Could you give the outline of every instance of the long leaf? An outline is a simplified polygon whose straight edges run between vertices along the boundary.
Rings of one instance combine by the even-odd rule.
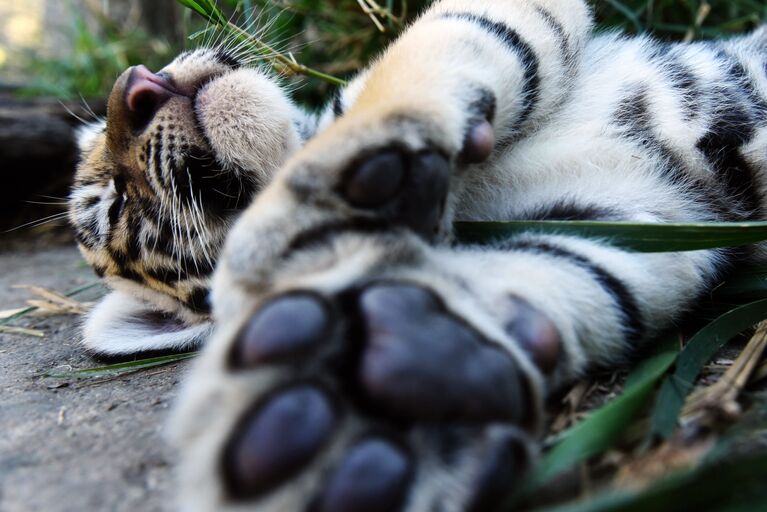
[[[664,380],[651,419],[650,435],[657,438],[668,438],[676,427],[679,414],[687,396],[693,388],[693,383],[703,366],[727,341],[761,321],[767,318],[767,299],[762,299],[731,310],[713,321],[691,338],[679,355],[675,371]]]
[[[522,493],[526,495],[564,471],[585,460],[604,451],[614,444],[646,403],[661,378],[673,363],[677,355],[676,347],[678,342],[676,335],[663,342],[659,353],[641,363],[629,376],[624,392],[620,396],[598,410],[586,419],[569,430],[561,441],[544,455],[523,487]]]
[[[740,268],[712,290],[711,298],[718,301],[728,301],[731,303],[743,303],[757,300],[767,298],[767,271],[763,268]]]
[[[187,352],[189,353],[176,354],[144,359],[128,362],[98,367],[59,372],[54,371],[43,374],[44,377],[63,378],[84,378],[98,376],[114,376],[145,369],[163,366],[192,358],[198,353],[196,352]]]
[[[456,235],[461,243],[492,243],[525,232],[571,235],[603,239],[617,246],[640,252],[665,252],[686,251],[747,245],[767,240],[767,222],[719,223],[679,224],[602,222],[583,221],[508,221],[504,222],[455,222]]]
[[[719,511],[724,512],[767,510],[767,493],[764,486],[764,476],[767,472],[767,453],[746,459],[737,460],[724,464],[716,464],[692,471],[671,476],[644,491],[636,493],[613,493],[600,496],[594,499],[573,504],[538,509],[534,512],[676,512],[683,510]]]

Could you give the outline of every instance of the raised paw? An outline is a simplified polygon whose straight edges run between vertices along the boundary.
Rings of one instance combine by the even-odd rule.
[[[242,507],[266,511],[346,512],[491,511],[511,492],[529,464],[531,446],[528,434],[539,413],[529,371],[505,345],[496,342],[450,308],[438,291],[402,279],[373,280],[329,293],[300,290],[279,294],[262,303],[237,327],[221,333],[194,376],[204,389],[188,392],[184,422],[188,423],[183,446],[186,496],[191,510],[217,510]],[[542,320],[520,308],[517,313],[531,318],[512,322],[510,329],[532,334],[533,343],[546,332],[534,326]]]

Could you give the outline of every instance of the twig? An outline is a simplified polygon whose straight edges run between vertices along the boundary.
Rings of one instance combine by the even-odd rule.
[[[306,66],[297,62],[294,58],[284,54],[262,40],[256,37],[229,21],[227,21],[224,29],[238,37],[240,41],[251,46],[255,50],[268,58],[278,62],[280,65],[276,65],[273,61],[272,66],[279,71],[285,71],[280,66],[288,69],[292,74],[308,76],[323,80],[332,84],[341,86],[346,85],[346,81],[341,79]]]
[[[697,419],[711,412],[718,413],[719,417],[731,418],[737,416],[740,412],[740,408],[737,402],[737,397],[755,372],[767,345],[767,320],[758,324],[756,332],[735,361],[716,383],[695,392],[689,397],[682,412],[682,416],[688,419]]]
[[[31,306],[22,309],[10,316],[0,319],[0,326],[6,325],[13,321],[39,309],[37,306]],[[70,290],[63,295],[66,297],[71,297],[96,287],[102,284],[99,280]]]
[[[10,326],[4,325],[0,325],[0,332],[4,333],[13,334],[18,334],[39,337],[45,337],[45,332],[38,330],[19,327]]]

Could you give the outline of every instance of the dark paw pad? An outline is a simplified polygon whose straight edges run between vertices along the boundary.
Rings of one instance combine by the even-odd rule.
[[[385,440],[372,438],[362,441],[351,449],[330,477],[315,509],[318,512],[395,512],[400,509],[405,499],[412,473],[411,461],[407,454],[400,448]]]
[[[473,328],[446,310],[433,293],[417,286],[406,284],[379,284],[367,288],[359,299],[368,344],[364,351],[359,378],[369,398],[394,415],[429,421],[455,420],[460,421],[481,421],[520,420],[530,411],[529,397],[523,376],[512,358],[505,351],[489,342]]]
[[[537,366],[543,371],[548,373],[555,369],[560,357],[561,343],[560,333],[554,324],[548,317],[525,301],[517,297],[511,297],[514,309],[512,319],[506,324],[505,329],[531,357]]]
[[[320,451],[332,434],[336,421],[337,414],[328,397],[319,389],[306,385],[283,391],[263,404],[247,413],[224,450],[223,469],[229,492],[235,499],[246,499],[256,497],[282,483],[298,472]]]
[[[345,175],[345,181],[342,187],[342,195],[354,206],[367,209],[378,209],[380,214],[393,224],[404,225],[426,237],[432,237],[438,229],[443,212],[449,184],[450,166],[447,159],[435,151],[426,151],[411,153],[397,149],[387,149],[356,164]]]
[[[345,196],[352,205],[363,208],[373,208],[381,206],[394,197],[402,182],[405,170],[405,164],[402,154],[396,150],[387,150],[365,160],[352,171],[347,178],[344,189]]]
[[[244,327],[234,345],[230,357],[230,363],[233,368],[250,368],[261,363],[290,361],[305,354],[329,336],[331,329],[331,309],[320,297],[306,293],[299,293],[280,297],[261,307]]]

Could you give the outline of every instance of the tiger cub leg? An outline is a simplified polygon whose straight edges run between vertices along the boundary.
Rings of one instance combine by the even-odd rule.
[[[479,2],[447,0],[436,3],[342,94],[340,116],[290,159],[236,226],[231,238],[297,239],[302,244],[340,226],[369,231],[403,227],[430,241],[450,234],[452,214],[462,190],[462,175],[493,172],[490,163],[515,141],[540,125],[568,96],[592,19],[581,0],[560,2],[504,1]],[[262,244],[231,266],[246,279],[252,279],[283,257],[276,244]],[[488,165],[470,165],[485,161]]]
[[[184,510],[233,510],[341,512],[493,511],[516,488],[535,453],[535,440],[540,431],[542,402],[547,391],[581,373],[587,366],[616,364],[635,345],[668,325],[708,283],[718,257],[712,252],[652,255],[629,252],[591,241],[560,236],[524,235],[493,248],[435,249],[408,232],[364,234],[347,232],[294,252],[275,273],[269,292],[257,293],[224,272],[218,277],[232,299],[218,306],[217,318],[225,319],[188,380],[177,415],[176,436],[181,448],[181,488]]]

